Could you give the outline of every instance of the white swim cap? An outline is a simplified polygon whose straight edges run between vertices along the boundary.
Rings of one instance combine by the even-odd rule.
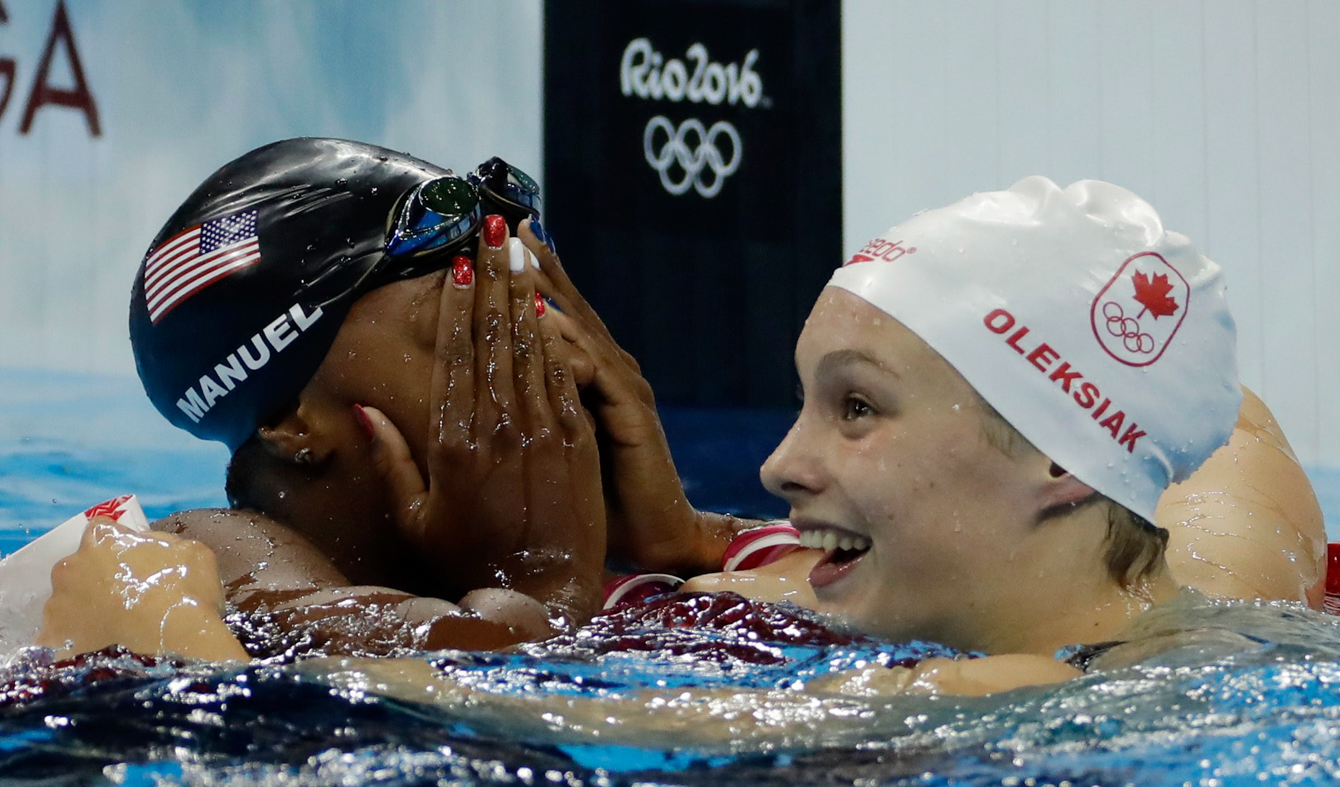
[[[1185,235],[1165,231],[1155,209],[1129,191],[1101,181],[1080,181],[1063,190],[1045,177],[1023,178],[1008,191],[977,194],[945,208],[923,212],[871,242],[835,273],[828,284],[852,292],[903,323],[953,365],[988,403],[1045,455],[1093,488],[1151,522],[1160,496],[1170,483],[1183,481],[1229,438],[1241,405],[1235,350],[1235,333],[1220,267],[1200,254]]]

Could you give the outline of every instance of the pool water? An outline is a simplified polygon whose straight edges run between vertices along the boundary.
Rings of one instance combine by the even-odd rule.
[[[1340,777],[1340,633],[1331,618],[1265,606],[1202,607],[1192,611],[1206,633],[1134,666],[1095,673],[1057,688],[1024,690],[985,698],[813,698],[795,687],[839,668],[904,662],[941,651],[925,643],[897,646],[833,632],[799,612],[725,596],[669,599],[600,618],[578,634],[511,654],[438,653],[424,657],[427,668],[469,689],[468,699],[434,700],[412,686],[386,689],[364,663],[319,662],[226,669],[163,663],[112,652],[53,666],[37,655],[0,672],[0,777],[16,781],[65,777],[72,782],[290,784],[467,782],[525,784],[1140,784],[1329,783]],[[702,712],[688,715],[646,700],[648,692]]]
[[[1340,620],[1285,606],[1188,603],[1147,624],[1162,647],[1059,687],[977,698],[814,696],[801,688],[833,670],[869,664],[891,664],[941,652],[931,644],[894,645],[836,631],[805,612],[723,596],[666,599],[599,618],[577,634],[507,654],[438,653],[422,656],[404,679],[387,677],[393,663],[311,662],[226,668],[155,661],[113,651],[56,664],[40,649],[18,653],[0,671],[0,780],[7,783],[278,784],[489,782],[520,784],[728,783],[753,784],[1139,784],[1330,783],[1340,778]],[[131,380],[0,371],[0,404],[10,415],[0,433],[0,551],[8,551],[89,504],[129,490],[138,493],[151,517],[182,508],[219,505],[225,451],[187,439],[160,422]],[[666,427],[695,503],[775,514],[758,487],[754,471],[787,424],[785,414],[730,415],[668,411]],[[1340,477],[1314,473],[1327,511],[1333,511]],[[1157,628],[1172,619],[1197,635],[1168,639]],[[447,680],[444,691],[424,674]]]

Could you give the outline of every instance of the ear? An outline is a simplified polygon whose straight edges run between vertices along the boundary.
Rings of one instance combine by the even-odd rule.
[[[1047,465],[1047,474],[1039,486],[1041,510],[1048,513],[1067,508],[1071,508],[1086,501],[1097,493],[1093,488],[1078,479],[1056,463],[1044,458]]]
[[[256,434],[267,453],[280,462],[301,467],[314,467],[325,463],[334,450],[334,440],[325,430],[321,429],[319,419],[313,418],[306,403],[300,405],[276,422],[258,427]]]

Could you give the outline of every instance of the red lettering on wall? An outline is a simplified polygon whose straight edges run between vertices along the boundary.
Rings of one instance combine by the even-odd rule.
[[[65,5],[64,0],[59,0],[56,7],[55,16],[28,100],[19,130],[20,135],[27,135],[31,130],[37,111],[48,104],[80,110],[84,114],[91,136],[100,137],[101,131],[96,103],[86,80]],[[75,83],[72,89],[55,88],[48,83],[50,67],[58,44],[63,46]],[[4,100],[0,100],[0,114],[8,98],[8,88]]]
[[[0,58],[0,73],[5,79],[3,94],[0,94],[0,117],[2,117],[10,99],[16,75],[16,61],[10,57]],[[0,2],[0,25],[7,24],[9,20],[7,12],[2,2]]]

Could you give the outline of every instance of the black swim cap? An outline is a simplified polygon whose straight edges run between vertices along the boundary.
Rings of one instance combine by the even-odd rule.
[[[446,170],[407,155],[368,144],[332,139],[302,138],[273,143],[244,155],[215,172],[184,202],[155,238],[136,276],[131,296],[130,333],[138,371],[150,400],[168,420],[196,436],[221,441],[235,451],[260,426],[291,407],[325,357],[354,299],[357,284],[382,261],[392,212],[400,196],[421,183],[448,174]]]

